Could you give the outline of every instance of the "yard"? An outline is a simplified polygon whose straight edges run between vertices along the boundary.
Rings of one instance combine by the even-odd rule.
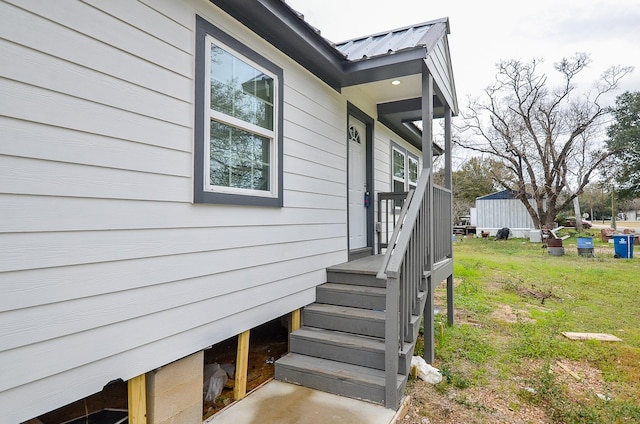
[[[466,238],[454,244],[456,325],[448,328],[445,315],[436,316],[436,359],[434,364],[444,375],[443,381],[434,386],[419,380],[411,380],[407,390],[411,397],[410,409],[403,423],[640,423],[640,282],[640,246],[635,246],[634,259],[615,259],[613,245],[601,242],[594,228],[595,258],[578,256],[575,234],[564,242],[565,256],[551,256],[538,244],[522,239],[503,241]],[[561,332],[605,333],[621,338],[619,342],[569,340]],[[444,283],[436,292],[436,303],[446,313]]]

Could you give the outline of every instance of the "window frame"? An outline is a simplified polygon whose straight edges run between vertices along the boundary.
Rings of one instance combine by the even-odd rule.
[[[418,156],[412,153],[407,149],[392,141],[391,142],[391,158],[390,162],[391,170],[390,169],[391,177],[391,191],[395,193],[395,183],[398,182],[403,184],[403,192],[407,192],[411,189],[416,188],[418,179],[420,174],[420,164]],[[394,151],[397,152],[403,156],[403,164],[404,174],[402,178],[396,176],[394,170]],[[410,181],[410,175],[409,164],[412,160],[416,164],[417,174],[415,183]]]
[[[402,183],[403,188],[402,192],[406,192],[407,164],[406,154],[406,150],[399,148],[399,146],[392,144],[391,153],[391,166],[392,188],[392,192],[396,192],[396,183]],[[395,154],[396,152],[403,157],[403,174],[402,178],[396,176],[395,169]]]
[[[419,160],[417,156],[414,155],[407,151],[406,161],[407,167],[407,182],[409,189],[416,189],[420,171]],[[416,176],[415,181],[411,181],[411,168],[410,166],[411,162],[415,162],[416,172]]]
[[[282,116],[283,102],[283,70],[268,59],[199,16],[196,17],[195,100],[194,155],[194,203],[205,203],[283,207],[283,120]],[[274,81],[273,119],[274,123],[272,132],[256,125],[211,109],[210,104],[210,52],[212,42],[232,55],[271,77]],[[209,176],[210,154],[210,128],[212,120],[221,124],[270,139],[269,191],[211,185]]]

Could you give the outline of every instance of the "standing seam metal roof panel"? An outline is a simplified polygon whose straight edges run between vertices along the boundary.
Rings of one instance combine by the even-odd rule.
[[[414,48],[423,45],[423,41],[428,32],[439,20],[426,23],[420,24],[388,32],[351,40],[336,44],[336,49],[346,56],[348,60],[353,61],[391,54],[404,50]]]

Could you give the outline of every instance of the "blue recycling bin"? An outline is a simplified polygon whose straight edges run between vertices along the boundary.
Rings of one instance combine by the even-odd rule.
[[[623,258],[633,258],[633,248],[634,242],[633,235],[625,234],[619,235],[615,234],[612,235],[614,242],[614,249],[616,257]]]

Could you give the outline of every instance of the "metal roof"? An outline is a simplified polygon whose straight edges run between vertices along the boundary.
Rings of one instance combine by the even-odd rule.
[[[504,190],[502,191],[483,196],[477,198],[476,200],[498,200],[513,199],[517,199],[517,192],[514,190]],[[530,199],[534,197],[530,194],[526,192],[526,197]]]
[[[429,39],[431,39],[429,32],[436,24],[441,23],[448,24],[447,18],[414,25],[382,33],[367,36],[346,41],[336,44],[335,48],[349,60],[353,61],[369,59],[375,57],[393,54],[402,51],[427,46]]]

